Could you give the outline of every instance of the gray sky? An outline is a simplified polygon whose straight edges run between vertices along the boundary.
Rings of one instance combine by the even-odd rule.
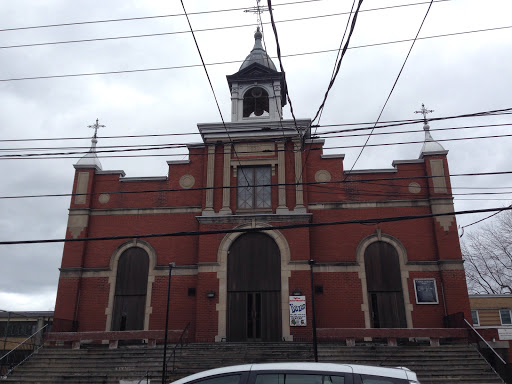
[[[101,139],[107,136],[197,132],[196,124],[221,121],[203,68],[191,68],[105,75],[0,82],[0,130],[2,139],[90,137],[93,131],[87,128],[97,118],[107,127],[99,130],[99,145],[167,144],[200,141],[199,135],[129,139]],[[418,40],[382,116],[381,121],[419,118],[414,112],[423,104],[436,111],[430,116],[441,117],[512,107],[510,92],[512,88],[512,27],[499,30]],[[420,0],[364,0],[362,10],[412,3],[417,5],[360,13],[350,45],[322,116],[321,124],[338,124],[376,121],[412,43],[406,42],[361,48],[357,46],[414,38],[429,5]],[[190,33],[171,35],[31,47],[1,48],[0,80],[16,78],[168,67],[201,64]],[[54,307],[63,244],[0,246],[0,310],[48,310]],[[179,0],[110,1],[19,0],[0,4],[0,27],[9,28],[183,13]],[[353,4],[351,0],[326,0],[283,6],[275,0],[274,12],[282,55],[338,49],[348,15],[341,15],[289,22],[283,20],[348,12]],[[61,238],[65,235],[69,197],[54,198],[0,199],[0,241]],[[140,20],[9,31],[0,31],[0,46],[173,32],[189,30],[186,18],[180,16]],[[512,2],[508,0],[452,0],[434,2],[419,37],[511,26]],[[0,160],[1,196],[71,193],[76,158],[47,160],[37,159]],[[246,27],[197,32],[196,36],[206,63],[243,60],[252,48],[256,17],[241,10],[189,16],[194,29],[247,25]],[[336,52],[284,57],[283,62],[295,114],[299,118],[312,118],[320,104],[330,78]],[[441,142],[447,150],[451,173],[509,171],[510,138]],[[128,176],[162,176],[167,174],[166,160],[183,158],[185,149],[150,152],[167,156],[124,158],[101,158],[103,169],[123,169]],[[392,161],[418,158],[421,144],[366,147],[354,169],[389,168]],[[455,193],[507,192],[512,190],[512,175],[451,178]],[[240,63],[207,66],[225,120],[230,116],[230,96],[225,76],[237,72]],[[7,152],[11,148],[57,147],[53,152],[68,152],[67,147],[89,147],[90,140],[2,142],[0,155],[30,152],[23,149]],[[510,204],[511,195],[455,195],[455,210],[501,207]],[[187,13],[256,6],[256,0],[186,0]],[[508,134],[511,129],[506,126],[433,132],[434,139],[444,139]],[[414,133],[372,136],[370,144],[423,140],[422,124],[394,127],[386,131],[418,130]],[[482,124],[503,124],[512,121],[507,115],[431,122],[431,129]],[[367,137],[326,139],[325,148],[363,144]],[[345,169],[351,168],[360,149],[326,149],[324,153],[346,153]],[[270,56],[276,56],[275,40],[270,25],[264,23],[264,39]],[[458,225],[466,225],[486,215],[469,215],[457,217]],[[343,127],[319,128],[318,133]],[[263,22],[268,24],[269,14],[264,13]],[[287,105],[284,118],[291,118]]]

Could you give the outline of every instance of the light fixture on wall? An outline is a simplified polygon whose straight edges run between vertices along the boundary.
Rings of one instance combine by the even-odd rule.
[[[206,297],[209,298],[214,298],[216,295],[215,291],[207,291],[206,293]]]
[[[295,289],[292,291],[292,295],[295,296],[302,296],[302,293],[300,289]]]

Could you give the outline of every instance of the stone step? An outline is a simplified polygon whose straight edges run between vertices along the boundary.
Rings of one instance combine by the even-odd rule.
[[[161,378],[161,363],[163,355],[163,347],[148,348],[145,344],[135,346],[123,346],[115,350],[111,350],[105,347],[96,348],[89,346],[79,350],[71,350],[67,348],[45,348],[17,370],[5,383],[93,383],[118,384],[120,379],[139,380],[148,370],[158,383]],[[363,346],[349,347],[331,343],[319,345],[319,361],[384,366],[406,366],[417,372],[422,384],[481,383],[502,383],[473,347],[466,345],[457,345],[436,347],[422,346],[401,346],[397,347],[377,346]],[[311,344],[301,343],[256,343],[252,344],[236,343],[199,343],[188,345],[176,355],[175,372],[169,377],[174,380],[199,371],[216,367],[255,362],[286,361],[313,361],[313,352]]]

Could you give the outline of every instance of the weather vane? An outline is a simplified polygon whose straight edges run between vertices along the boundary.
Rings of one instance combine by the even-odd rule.
[[[252,7],[244,10],[245,13],[253,13],[257,15],[257,25],[260,25],[262,21],[261,20],[261,14],[264,12],[268,11],[268,8],[265,7],[260,5],[261,0],[256,0],[257,4],[255,7]]]
[[[103,128],[106,126],[104,125],[100,125],[99,123],[99,119],[96,119],[96,123],[93,125],[89,125],[88,128],[92,128],[94,129],[94,133],[93,138],[96,139],[97,137],[97,131],[99,128]]]
[[[422,109],[420,111],[416,111],[413,113],[421,113],[423,116],[424,122],[427,123],[427,119],[426,116],[429,112],[430,113],[434,112],[434,110],[430,110],[426,109],[423,103],[422,104]]]

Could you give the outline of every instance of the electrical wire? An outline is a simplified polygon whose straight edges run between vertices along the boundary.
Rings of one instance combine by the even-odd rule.
[[[81,156],[70,156],[73,155],[85,155],[90,151],[70,151],[68,152],[32,153],[14,154],[12,153],[0,155],[0,160],[25,159],[70,159],[81,158]],[[316,151],[338,149],[349,149],[371,147],[377,147],[401,145],[422,144],[425,140],[409,141],[369,144],[355,145],[336,146],[317,148],[307,148],[306,151]],[[166,145],[162,146],[157,146],[146,148],[129,148],[119,149],[97,150],[94,152],[98,154],[130,152],[152,151],[170,149],[175,149],[184,147],[185,145]],[[435,140],[438,142],[447,142],[473,140],[494,139],[501,138],[512,137],[512,134],[503,134],[501,135],[493,135],[470,137],[465,137],[441,139]],[[128,157],[150,157],[167,156],[171,157],[184,156],[189,156],[189,153],[169,153],[167,154],[153,154],[133,155],[121,156],[123,155],[109,156],[110,155],[103,156],[101,155],[97,158]],[[234,149],[235,154],[238,159],[238,154],[251,154],[255,151],[237,151]],[[279,152],[289,152],[294,150],[285,149],[281,150],[276,149],[268,152],[270,153]],[[208,156],[208,153],[198,153],[193,156]],[[224,150],[214,152],[217,154],[225,154]],[[229,139],[229,143],[234,144],[238,142],[237,140],[233,141]],[[352,166],[350,172],[354,167]]]
[[[84,73],[54,75],[8,78],[0,79],[0,82],[49,79],[60,78],[106,75],[129,73],[149,72],[156,71],[182,69],[202,67],[202,64],[192,64],[188,65],[173,66],[161,67],[125,70],[109,71],[104,71]],[[483,29],[459,32],[435,35],[418,38],[415,40],[421,40],[445,37],[468,34],[493,31],[512,28],[512,24],[511,26],[496,27]],[[413,41],[416,39],[401,39],[403,40],[398,40],[379,43],[375,43],[349,47],[348,49],[356,49],[372,47]],[[283,55],[280,57],[296,57],[301,56],[337,52],[338,48],[334,49],[305,52]],[[230,61],[215,62],[204,64],[208,66],[232,64],[244,62],[240,60],[232,60]]]
[[[324,108],[327,99],[330,91],[335,81],[341,67],[342,62],[349,45],[351,37],[355,29],[357,19],[363,0],[359,0],[358,5],[356,9],[352,18],[352,21],[349,33],[346,41],[341,52],[340,58],[336,64],[336,68],[332,76],[328,86],[321,104],[312,120],[313,123]]]
[[[31,244],[52,243],[75,242],[118,240],[135,239],[154,238],[173,237],[196,236],[236,233],[261,232],[268,230],[283,230],[301,228],[310,228],[330,226],[357,224],[378,224],[388,222],[395,222],[447,216],[492,212],[504,210],[511,210],[512,207],[505,208],[493,208],[470,210],[448,212],[444,213],[386,217],[365,219],[324,222],[268,226],[251,228],[221,229],[217,230],[172,232],[151,234],[138,234],[115,236],[107,236],[83,238],[68,238],[52,239],[30,240],[6,241],[0,241],[0,245],[10,245]]]
[[[357,162],[361,156],[369,141],[371,137],[375,127],[380,119],[383,113],[400,77],[407,62],[411,52],[416,42],[420,32],[432,6],[433,0],[431,0],[427,10],[422,21],[414,39],[410,47],[405,59],[399,72],[387,97],[385,102],[379,114],[374,127],[369,134],[367,139],[361,149],[361,150],[352,165],[351,170],[354,168]]]
[[[215,92],[207,69],[196,38],[184,5],[183,0],[180,0],[185,16],[186,16],[189,27],[194,40],[194,42],[198,52],[205,72],[213,95],[215,100],[220,117],[225,131],[228,137],[228,141],[233,144],[231,137],[229,131],[226,126]],[[235,146],[233,145],[233,149],[236,159],[238,159],[239,164],[241,164]],[[242,174],[248,185],[249,183],[242,166],[241,168]]]
[[[176,14],[172,14],[148,16],[125,18],[111,19],[90,21],[74,22],[34,26],[20,27],[8,28],[0,29],[0,32],[33,29],[70,26],[103,23],[146,20],[151,19],[166,18],[170,17],[185,16],[184,12]],[[242,8],[235,8],[215,10],[206,11],[190,12],[189,15],[196,15],[225,12],[238,11],[247,9],[247,6]],[[273,6],[297,5],[298,4],[322,1],[324,0],[301,0],[303,1],[298,1],[276,4]],[[439,1],[450,1],[448,0],[436,0]],[[415,3],[410,5],[416,5]]]
[[[433,118],[428,119],[430,122],[473,117],[481,117],[511,114],[512,108],[507,108],[503,109],[491,110],[471,113]],[[376,124],[376,122],[358,122],[356,123],[343,123],[319,125],[317,126],[313,125],[312,127],[326,128],[329,127],[355,126],[362,125],[372,125],[369,127],[356,128],[326,132],[322,134],[327,134],[331,132],[337,133],[350,132],[372,129],[372,126]],[[180,136],[183,135],[199,135],[199,132],[189,132],[187,133],[148,134],[136,135],[128,135],[106,136],[101,137],[101,139],[135,138],[154,137]],[[0,139],[0,142],[14,142],[37,141],[73,140],[91,140],[90,136],[85,137],[71,137],[49,138],[36,138],[14,139]],[[423,122],[423,119],[406,119],[402,120],[398,120],[382,121],[377,124],[386,124],[377,126],[376,129],[421,123]],[[479,127],[487,127],[505,125],[509,124],[491,124],[489,125],[482,125]],[[245,130],[242,132],[254,132],[251,130]],[[431,129],[432,132],[439,129]]]
[[[55,150],[65,150],[78,149],[89,150],[91,146],[60,146],[58,147],[14,147],[10,148],[6,147],[0,147],[0,152],[11,151],[32,151]],[[362,137],[367,136],[367,134],[363,133],[336,135],[333,134],[356,131],[359,130],[367,130],[372,128],[362,128],[354,130],[338,130],[326,132],[312,137],[314,139],[322,138],[326,139],[339,138]],[[447,131],[473,129],[488,128],[497,128],[512,125],[512,123],[504,123],[502,124],[492,124],[452,127],[438,128],[430,129],[430,132],[439,131]],[[137,144],[135,145],[113,145],[97,146],[96,150],[120,148],[133,148],[156,147],[162,147],[164,144]],[[373,136],[378,136],[407,134],[424,132],[423,128],[415,130],[381,132],[373,133]],[[188,147],[188,143],[173,143],[168,145],[171,147]],[[17,140],[0,140],[0,142],[4,141],[19,141]],[[75,138],[78,139],[86,139],[90,140],[90,137],[86,138]],[[125,136],[116,136],[116,138],[122,138]],[[281,152],[278,148],[275,152]],[[58,139],[47,139],[50,140],[60,140]],[[246,153],[252,153],[254,152],[247,151]],[[42,139],[33,139],[36,140],[44,140]],[[144,137],[148,135],[140,135]],[[244,133],[249,132],[244,130]]]
[[[171,188],[145,190],[123,191],[103,191],[87,193],[70,193],[52,194],[30,195],[4,196],[0,196],[0,199],[12,199],[35,198],[58,197],[83,196],[91,196],[103,194],[129,194],[150,193],[173,192],[182,192],[189,193],[195,191],[229,189],[235,189],[239,186],[223,186],[217,187],[199,187],[187,189]],[[339,180],[335,180],[319,182],[301,182],[300,185],[325,185],[343,183],[343,184],[356,183],[366,183],[378,181],[392,182],[396,181],[419,180],[430,180],[439,176],[417,176],[385,177],[362,179],[350,179],[355,176],[360,177],[364,175],[349,174],[347,179]],[[464,177],[485,176],[508,175],[512,174],[512,170],[508,171],[480,172],[451,174],[445,175],[445,177]],[[268,184],[254,185],[257,186],[295,186],[299,183],[282,183],[272,184]]]
[[[283,66],[281,54],[281,49],[280,45],[276,26],[273,14],[272,4],[272,0],[267,0],[267,4],[270,17],[270,21],[274,35],[276,44],[277,56],[281,72],[283,77],[283,81],[285,90],[285,94],[288,101],[290,107],[290,111],[292,118],[294,122],[295,128],[301,139],[303,135],[299,128],[298,129],[296,118],[294,113],[292,101],[289,94],[289,90],[286,79],[286,74]]]

